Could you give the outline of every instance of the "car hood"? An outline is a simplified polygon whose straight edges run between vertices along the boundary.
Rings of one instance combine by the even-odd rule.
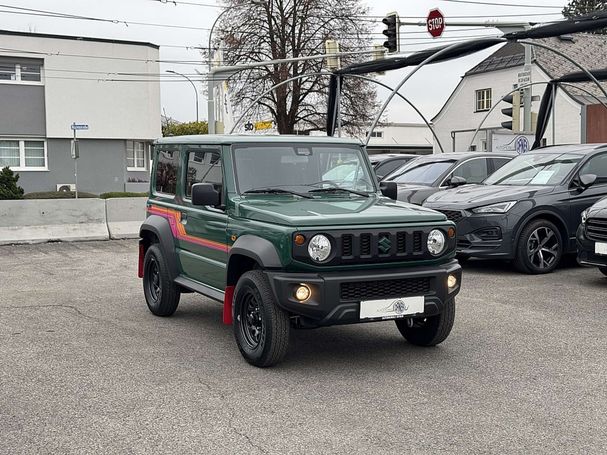
[[[422,185],[408,184],[397,184],[397,197],[399,201],[408,202],[414,204],[420,205],[431,195],[439,191],[439,187],[434,187]]]
[[[552,192],[555,188],[552,186],[521,186],[499,185],[466,185],[461,187],[438,192],[426,199],[424,206],[431,208],[450,207],[450,208],[467,209],[495,203],[511,201],[518,201],[535,197],[535,196]]]
[[[600,200],[588,209],[587,215],[590,217],[607,218],[607,197]]]
[[[298,199],[287,196],[275,195],[268,197],[246,197],[236,201],[236,216],[263,222],[299,227],[308,226],[364,225],[375,224],[426,222],[440,222],[446,219],[443,214],[421,207],[373,195],[368,198],[326,197],[311,199]]]

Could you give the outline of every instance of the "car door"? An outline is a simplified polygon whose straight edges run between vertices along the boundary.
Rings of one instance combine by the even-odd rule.
[[[181,227],[184,235],[180,242],[180,258],[184,274],[189,278],[216,289],[221,290],[225,289],[227,257],[228,248],[227,243],[227,215],[222,207],[194,206],[191,201],[191,193],[192,185],[199,183],[211,183],[222,196],[222,205],[225,200],[223,180],[224,182],[221,150],[220,146],[192,145],[185,145],[182,149],[183,160],[182,173],[183,201],[181,217]]]
[[[580,167],[579,171],[576,172],[569,187],[570,215],[568,223],[570,232],[573,236],[580,222],[581,215],[582,211],[589,207],[603,197],[607,195],[607,153],[599,153],[586,160]],[[593,174],[597,176],[595,183],[585,190],[580,191],[577,184],[579,177],[585,174]]]

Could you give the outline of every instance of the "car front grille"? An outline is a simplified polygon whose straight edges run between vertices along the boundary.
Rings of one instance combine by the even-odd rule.
[[[340,298],[345,301],[354,300],[356,301],[393,298],[403,297],[417,295],[425,295],[429,293],[430,289],[430,278],[420,278],[370,281],[352,282],[340,283]]]
[[[341,260],[345,262],[352,261],[356,259],[373,260],[402,260],[406,260],[408,256],[424,254],[423,247],[424,231],[414,231],[378,232],[358,232],[353,234],[349,233],[338,236],[338,248],[337,253]]]
[[[447,219],[456,223],[460,221],[463,217],[463,215],[461,211],[455,210],[443,210],[437,209],[435,210],[446,215]]]
[[[586,222],[586,233],[588,238],[592,240],[599,241],[607,241],[607,219],[593,218],[589,218]]]

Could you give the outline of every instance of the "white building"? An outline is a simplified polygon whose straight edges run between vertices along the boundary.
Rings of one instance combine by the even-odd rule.
[[[96,193],[108,191],[138,190],[147,189],[147,183],[133,183],[149,181],[150,143],[161,135],[160,112],[159,47],[148,43],[6,31],[0,30],[0,104],[2,111],[0,118],[0,167],[9,166],[20,174],[19,184],[28,192],[56,190],[59,184],[75,184],[74,163],[71,154],[72,123],[89,124],[89,130],[78,132],[80,156],[78,160],[78,190]]]
[[[432,120],[438,137],[446,151],[491,150],[499,139],[503,142],[504,136],[513,133],[502,128],[501,123],[510,120],[500,109],[511,106],[503,102],[492,111],[476,138],[472,141],[473,133],[492,106],[508,93],[517,87],[518,75],[524,68],[524,47],[517,43],[508,43],[466,73],[439,113]],[[554,129],[551,119],[543,140],[547,144],[564,143],[607,142],[607,130],[604,126],[607,119],[607,111],[595,100],[569,85],[558,89],[555,110]],[[600,35],[577,34],[572,36],[535,40],[539,43],[545,44],[575,59],[588,69],[603,69],[607,67],[607,55],[604,50],[607,43],[607,37]],[[531,77],[532,82],[545,82],[580,69],[561,57],[545,49],[534,47]],[[542,84],[531,87],[533,95],[542,95],[546,86]],[[601,93],[596,86],[585,83],[579,85],[597,95]],[[533,101],[531,110],[537,113],[540,101]],[[434,153],[440,151],[435,142]]]
[[[368,148],[370,153],[412,153],[425,154],[432,153],[433,137],[431,132],[427,125],[414,123],[385,123],[377,126],[371,134]]]

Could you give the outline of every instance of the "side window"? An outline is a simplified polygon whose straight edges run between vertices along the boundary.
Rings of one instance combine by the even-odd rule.
[[[187,168],[185,190],[185,194],[188,198],[191,196],[192,186],[197,183],[212,183],[217,191],[221,193],[223,185],[223,179],[222,164],[219,150],[213,149],[195,148],[194,147],[186,149],[187,157]]]
[[[384,176],[385,176],[392,172],[404,164],[404,160],[391,160],[384,163],[379,164],[375,170],[377,175],[378,174]]]
[[[589,174],[593,174],[597,175],[597,179],[596,183],[603,184],[607,184],[607,153],[597,155],[591,158],[588,162],[584,164],[580,170],[579,175]]]
[[[179,159],[179,151],[174,147],[160,147],[156,149],[157,159],[155,181],[155,190],[160,193],[172,195],[176,193],[177,174]]]
[[[491,160],[493,165],[492,172],[494,172],[501,168],[503,166],[511,160],[507,158],[491,158],[490,160]]]
[[[479,159],[472,159],[460,165],[452,174],[452,176],[457,176],[462,177],[466,179],[467,183],[479,183],[483,181],[488,175],[487,163],[487,159],[483,158]]]

